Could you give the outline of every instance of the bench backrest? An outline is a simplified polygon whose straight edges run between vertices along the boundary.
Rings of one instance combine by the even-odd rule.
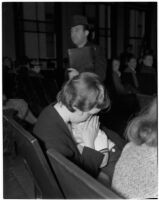
[[[55,149],[51,149],[47,151],[47,153],[48,157],[53,168],[57,176],[58,181],[62,188],[66,198],[70,199],[73,198],[84,199],[82,198],[89,199],[104,199],[119,199],[120,197],[112,191],[105,186],[104,186],[95,179],[89,175],[77,166],[62,155],[54,150]]]
[[[28,166],[35,181],[36,185],[40,190],[41,196],[43,198],[63,198],[63,196],[55,175],[53,171],[52,171],[40,146],[37,139],[30,133],[27,131],[13,119],[9,117],[4,115],[3,118],[13,130],[13,137],[15,141],[18,154],[22,156],[25,160]]]

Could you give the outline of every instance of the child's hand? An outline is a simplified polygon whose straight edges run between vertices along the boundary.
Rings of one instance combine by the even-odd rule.
[[[99,116],[94,116],[90,118],[85,122],[85,123],[82,130],[82,136],[85,146],[87,146],[94,149],[94,143],[98,133],[99,129]]]

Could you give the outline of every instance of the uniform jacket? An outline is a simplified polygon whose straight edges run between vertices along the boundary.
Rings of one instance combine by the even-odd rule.
[[[107,67],[106,61],[103,49],[99,46],[91,43],[90,42],[86,42],[88,43],[84,46],[92,46],[94,50],[94,72],[100,77],[101,81],[104,81],[106,77],[106,73]]]
[[[99,46],[89,42],[87,42],[85,46],[85,47],[88,46],[92,47],[93,51],[93,60],[94,64],[93,62],[94,67],[93,71],[91,69],[90,71],[95,73],[97,74],[102,82],[104,82],[106,78],[107,66],[107,65],[104,52],[102,48]],[[68,68],[69,66],[69,64],[68,57],[65,62],[66,67],[64,68]],[[70,47],[72,48],[76,48],[75,45],[74,47]],[[85,71],[89,71],[90,70],[86,69]],[[66,73],[65,76],[67,76],[66,74],[68,73]]]

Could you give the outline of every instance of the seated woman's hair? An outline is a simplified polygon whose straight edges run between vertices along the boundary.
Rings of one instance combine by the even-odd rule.
[[[113,57],[113,60],[112,58],[111,62],[115,61],[119,61],[120,63],[120,59],[117,55],[116,57]]]
[[[131,59],[136,59],[135,55],[133,54],[129,54],[131,55],[128,55],[126,60],[127,62],[128,63],[129,63]]]
[[[109,98],[106,90],[96,74],[89,72],[84,72],[74,77],[65,83],[61,91],[58,93],[57,97],[57,101],[60,102],[68,108],[71,112],[75,111],[74,107],[75,107],[84,112],[87,111],[91,110],[92,108],[96,108],[103,109],[108,108],[110,105],[110,100]]]
[[[152,102],[140,112],[138,116],[131,120],[128,125],[126,131],[126,135],[128,139],[138,145],[144,144],[144,143],[150,146],[157,146],[158,141],[157,126],[157,98],[154,98]]]

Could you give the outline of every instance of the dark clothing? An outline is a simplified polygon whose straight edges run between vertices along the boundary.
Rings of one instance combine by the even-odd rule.
[[[150,67],[142,65],[141,67],[140,65],[140,71],[138,76],[139,84],[140,93],[147,95],[152,95],[157,94],[157,73],[153,67]]]
[[[93,72],[97,74],[102,82],[104,82],[106,77],[106,73],[107,65],[104,52],[102,48],[100,46],[93,44],[89,42],[87,42],[85,46],[86,47],[92,47],[93,64],[93,71],[91,67],[91,72]],[[88,71],[88,69],[84,70],[83,69],[83,73],[85,71]]]
[[[138,79],[136,72],[129,67],[127,67],[124,72],[122,76],[122,80],[125,87],[129,91],[132,93],[137,93],[139,88],[139,84]]]
[[[100,46],[96,45],[93,44],[88,42],[86,45],[87,46],[92,46],[92,47],[94,50],[94,72],[100,77],[101,81],[104,81],[106,77],[106,70],[107,66],[106,65],[106,61],[103,49]]]
[[[128,94],[128,92],[124,86],[121,81],[121,79],[118,73],[117,72],[113,72],[112,76],[113,82],[112,84],[114,88],[113,88],[115,93],[118,95],[121,95]]]
[[[135,91],[137,91],[134,85],[133,77],[132,73],[126,72],[122,76],[126,75],[125,76],[125,82],[122,82],[121,77],[117,72],[112,72],[112,80],[110,80],[109,88],[109,95],[111,99],[111,108],[109,112],[109,113],[113,118],[112,129],[117,131],[119,129],[115,129],[119,126],[120,129],[120,122],[118,121],[121,121],[121,124],[123,131],[121,131],[121,134],[123,134],[124,128],[129,118],[139,111],[140,107],[139,106],[138,100],[136,96]],[[115,121],[116,119],[116,123]]]
[[[108,175],[109,175],[109,179],[111,183],[113,175],[115,168],[115,166],[120,156],[122,151],[117,147],[119,146],[115,146],[113,149],[114,151],[111,150],[109,153],[109,160],[107,166],[104,167],[100,170],[103,172]]]
[[[147,73],[151,74],[156,75],[156,72],[154,67],[144,66],[146,65],[142,65],[138,68],[140,68],[140,71],[138,72],[143,73]]]
[[[133,54],[131,52],[125,51],[124,52],[120,54],[120,59],[121,65],[120,68],[122,73],[125,69],[126,67],[126,64],[128,60],[132,55],[133,57]]]
[[[81,155],[79,151],[77,148],[77,146],[67,126],[61,117],[55,109],[54,110],[53,104],[51,104],[44,109],[40,115],[36,124],[33,131],[35,135],[39,138],[44,146],[45,150],[52,148],[56,150],[73,162],[90,174],[96,178],[99,172],[99,168],[102,162],[104,155],[101,153],[93,149],[86,147],[85,146]]]

